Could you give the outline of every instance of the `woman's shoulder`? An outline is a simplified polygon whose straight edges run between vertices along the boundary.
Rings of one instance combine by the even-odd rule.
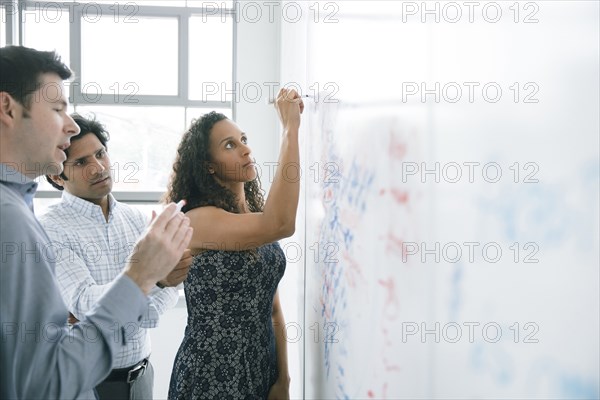
[[[228,212],[219,207],[210,204],[208,205],[196,206],[189,210],[185,211],[185,215],[192,218],[198,216],[209,217],[212,215],[217,215]]]
[[[202,205],[200,206],[195,206],[192,208],[184,212],[187,215],[200,213],[204,213],[219,210],[223,210],[213,205]]]
[[[196,222],[210,223],[213,217],[218,218],[218,215],[222,212],[224,212],[224,210],[215,206],[211,205],[205,205],[201,206],[198,206],[186,211],[185,210],[185,215],[192,220]]]

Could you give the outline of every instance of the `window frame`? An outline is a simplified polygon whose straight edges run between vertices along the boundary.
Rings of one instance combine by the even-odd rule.
[[[202,7],[174,6],[136,5],[134,17],[176,18],[178,22],[178,83],[176,95],[134,95],[133,102],[130,93],[104,93],[95,95],[93,102],[87,100],[82,90],[81,78],[82,54],[82,24],[84,3],[94,4],[94,8],[101,11],[102,15],[114,15],[118,11],[119,18],[129,15],[133,1],[124,4],[110,3],[98,3],[93,1],[63,2],[40,0],[0,0],[0,7],[4,8],[6,17],[5,32],[0,32],[6,39],[6,45],[16,44],[23,45],[23,34],[24,26],[22,15],[24,10],[33,10],[45,7],[59,8],[69,14],[69,37],[70,67],[76,74],[69,82],[69,100],[75,111],[78,106],[91,106],[95,105],[128,107],[149,106],[182,107],[186,115],[188,108],[221,109],[230,109],[234,120],[237,113],[237,101],[213,101],[193,100],[189,99],[189,43],[190,17],[202,15],[211,18],[231,18],[232,32],[232,84],[237,80],[237,19],[238,5],[236,0],[231,4],[231,8],[226,8],[215,14],[215,10]],[[165,191],[112,191],[113,195],[117,200],[134,204],[150,204],[158,202]],[[62,192],[55,190],[38,190],[36,198],[60,198]]]

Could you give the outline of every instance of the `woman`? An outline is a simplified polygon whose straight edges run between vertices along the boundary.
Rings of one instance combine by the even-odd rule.
[[[299,174],[298,132],[303,104],[295,90],[281,89],[275,104],[284,128],[279,163],[267,201],[263,200],[258,177],[245,133],[224,115],[212,112],[193,122],[180,143],[166,199],[172,201],[187,200],[183,210],[189,218],[194,231],[190,246],[195,257],[185,283],[188,319],[185,335],[176,357],[169,390],[169,399],[289,399],[289,381],[284,323],[277,287],[285,269],[285,258],[277,240],[293,235],[299,194],[299,176],[291,176],[294,171]]]

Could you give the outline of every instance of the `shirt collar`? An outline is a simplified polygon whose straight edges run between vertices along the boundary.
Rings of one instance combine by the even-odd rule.
[[[0,163],[0,180],[6,184],[18,193],[19,193],[31,210],[33,211],[33,201],[37,188],[38,184],[31,179],[21,173],[13,166],[8,164]]]
[[[71,194],[64,190],[63,190],[61,202],[72,208],[79,213],[91,219],[101,221],[105,223],[107,222],[100,206]],[[108,222],[112,220],[113,212],[117,203],[112,194],[108,193],[109,209]]]

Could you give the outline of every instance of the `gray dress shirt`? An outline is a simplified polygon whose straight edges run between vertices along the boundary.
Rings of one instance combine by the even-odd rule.
[[[128,337],[126,329],[139,324],[148,307],[147,297],[129,277],[121,275],[85,316],[83,320],[72,328],[65,326],[68,312],[57,287],[54,275],[54,253],[48,237],[34,215],[32,202],[38,185],[8,165],[0,163],[0,317],[1,329],[0,352],[0,399],[65,399],[96,398],[93,389],[110,372],[115,355],[126,346]]]

